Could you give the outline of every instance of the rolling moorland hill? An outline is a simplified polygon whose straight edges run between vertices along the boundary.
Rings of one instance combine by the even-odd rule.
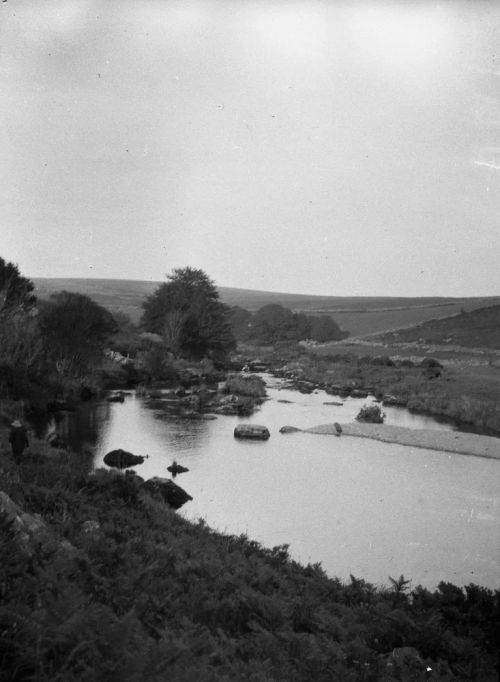
[[[413,326],[437,318],[449,317],[458,313],[500,304],[500,296],[476,298],[429,297],[413,298],[389,297],[332,297],[260,291],[223,287],[219,287],[220,298],[226,304],[240,306],[254,312],[266,304],[278,303],[295,311],[310,314],[330,314],[342,329],[350,332],[351,336],[358,336]],[[142,313],[142,303],[162,282],[130,280],[67,278],[33,278],[37,296],[42,299],[48,298],[51,294],[63,290],[85,294],[114,313],[119,311],[128,315],[134,323],[138,322]]]
[[[416,343],[457,346],[469,348],[486,347],[500,350],[500,304],[463,312],[451,317],[430,320],[410,328],[399,331],[385,333],[376,338],[387,344]]]

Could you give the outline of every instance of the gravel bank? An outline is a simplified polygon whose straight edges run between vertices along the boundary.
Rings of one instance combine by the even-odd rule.
[[[500,459],[500,438],[453,431],[444,431],[428,429],[410,429],[402,427],[381,424],[355,423],[342,424],[342,436],[350,436],[375,439],[380,441],[453,453]],[[338,435],[334,424],[324,424],[304,430],[309,433]]]

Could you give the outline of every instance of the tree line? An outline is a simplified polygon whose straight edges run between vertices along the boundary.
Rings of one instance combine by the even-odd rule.
[[[279,304],[269,304],[262,307],[253,314],[249,311],[239,306],[234,306],[231,310],[231,321],[234,335],[238,341],[248,341],[265,345],[272,345],[283,342],[296,342],[308,339],[320,342],[339,340],[347,335],[329,315],[321,315],[313,316],[297,313]]]
[[[144,301],[142,318],[137,328],[122,312],[113,315],[86,295],[64,291],[54,294],[47,300],[37,300],[33,283],[21,274],[17,266],[0,258],[0,398],[21,399],[48,390],[51,394],[75,392],[84,388],[99,389],[102,384],[105,348],[113,348],[133,356],[139,371],[140,378],[145,380],[175,378],[178,362],[182,360],[199,361],[205,358],[222,367],[236,344],[230,321],[230,308],[220,302],[216,286],[203,271],[190,268],[176,269],[158,289]]]
[[[37,300],[32,282],[21,274],[17,266],[0,258],[0,397],[18,399],[34,391],[36,387],[51,386],[55,391],[99,384],[105,347],[112,348],[134,357],[136,367],[144,373],[146,380],[174,378],[180,360],[197,361],[207,360],[220,370],[239,341],[271,345],[283,342],[296,342],[303,339],[326,341],[342,338],[343,334],[337,324],[328,316],[308,316],[275,304],[267,305],[254,313],[237,306],[231,308],[220,301],[216,285],[204,271],[190,267],[174,269],[152,295],[144,300],[142,317],[137,328],[122,312],[113,315],[86,295],[64,291],[54,294],[47,300]]]
[[[82,385],[84,381],[93,384],[93,372],[102,356],[103,349],[117,330],[117,324],[112,314],[85,295],[63,291],[56,293],[47,301],[38,300],[35,295],[33,283],[21,274],[17,266],[0,258],[0,397],[17,400],[40,392],[43,387],[67,387],[71,384]]]

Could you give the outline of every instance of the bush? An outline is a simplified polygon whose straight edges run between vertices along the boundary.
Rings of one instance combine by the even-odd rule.
[[[385,413],[383,413],[379,405],[375,405],[367,406],[365,405],[359,412],[356,418],[357,421],[367,423],[375,423],[379,424],[384,422],[385,417]]]
[[[265,397],[266,393],[266,387],[265,383],[261,377],[254,375],[229,375],[225,383],[224,390],[225,393],[232,393],[256,398]]]

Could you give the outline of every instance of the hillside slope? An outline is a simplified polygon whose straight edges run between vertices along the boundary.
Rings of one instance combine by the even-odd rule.
[[[468,311],[464,311],[454,316],[426,321],[411,328],[383,334],[380,338],[384,343],[422,343],[436,345],[446,345],[473,348],[481,347],[486,348],[500,349],[500,304]]]
[[[433,318],[450,316],[463,310],[471,310],[500,303],[500,297],[466,298],[425,297],[418,298],[386,297],[332,297],[260,291],[223,287],[219,287],[220,299],[228,305],[237,305],[252,311],[270,303],[278,303],[295,311],[310,314],[330,314],[343,330],[347,330],[353,335],[363,335],[417,324]],[[58,291],[64,290],[85,294],[114,313],[120,311],[126,314],[137,324],[142,313],[142,302],[162,283],[156,281],[62,278],[34,278],[37,296],[43,299]]]

